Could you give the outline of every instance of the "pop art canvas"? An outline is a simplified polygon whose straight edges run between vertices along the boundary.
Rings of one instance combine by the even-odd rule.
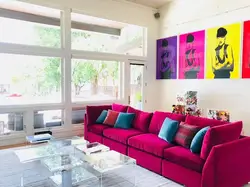
[[[199,31],[180,35],[179,54],[179,79],[204,79],[204,63],[205,43],[205,30],[201,30],[203,31]]]
[[[212,28],[207,30],[207,38],[206,42],[207,46],[206,53],[206,79],[236,79],[240,78],[240,47],[241,41],[240,43],[241,37],[241,23],[237,23],[220,27]]]
[[[157,56],[156,79],[176,79],[177,77],[177,36],[173,36],[173,37],[166,38],[157,40]]]
[[[243,44],[243,50],[242,59],[243,57],[242,64],[242,78],[250,78],[250,21],[245,21],[244,23],[244,27]]]

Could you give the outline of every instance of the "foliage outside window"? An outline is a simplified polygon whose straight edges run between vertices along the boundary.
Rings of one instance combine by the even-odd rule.
[[[119,68],[120,62],[106,61],[89,60],[79,59],[73,59],[72,62],[72,101],[99,100],[113,100],[118,99],[119,95],[119,72],[120,72]]]

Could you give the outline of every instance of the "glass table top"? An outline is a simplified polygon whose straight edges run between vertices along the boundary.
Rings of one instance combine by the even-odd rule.
[[[74,137],[70,139],[64,139],[60,140],[60,139],[53,140],[49,142],[50,144],[60,148],[61,147],[72,146],[81,144],[83,145],[89,143],[88,141],[84,139],[77,136],[75,137]]]
[[[60,152],[60,151],[56,149],[56,147],[48,145],[43,145],[45,146],[40,146],[25,148],[18,150],[15,151],[15,153],[18,157],[21,163],[30,162],[41,159],[47,157],[53,156],[61,153]]]
[[[18,157],[21,163],[30,162],[48,157],[57,156],[55,155],[71,154],[73,151],[73,146],[75,145],[79,145],[79,144],[83,145],[89,142],[87,141],[82,138],[78,137],[75,137],[71,139],[55,140],[50,141],[48,144],[42,145],[31,146],[25,147],[21,149],[15,151],[15,153]]]

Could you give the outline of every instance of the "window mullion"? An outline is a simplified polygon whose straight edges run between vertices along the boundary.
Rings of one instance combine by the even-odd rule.
[[[62,48],[64,48],[65,54],[63,64],[63,85],[63,101],[65,105],[64,116],[64,123],[66,128],[71,129],[72,127],[71,118],[72,114],[71,89],[71,9],[65,9],[62,14],[62,18],[61,23],[62,23],[61,27],[62,33]]]

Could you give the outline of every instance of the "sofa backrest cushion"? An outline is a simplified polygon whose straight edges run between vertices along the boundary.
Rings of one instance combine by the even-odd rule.
[[[217,145],[226,143],[239,139],[243,126],[242,121],[238,121],[238,122],[231,123],[219,126],[216,126],[209,129],[206,134],[204,138],[202,146],[201,153],[200,157],[203,159],[207,159],[208,156],[213,147]]]
[[[209,126],[212,127],[222,125],[230,122],[221,121],[213,119],[206,118],[193,116],[189,115],[187,115],[185,123],[192,125],[199,126],[202,128],[205,127]]]
[[[133,122],[133,128],[134,128],[143,132],[148,132],[149,125],[152,117],[153,113],[150,113],[135,109],[129,106],[127,112],[129,113],[133,113],[135,114],[135,118]]]
[[[113,103],[112,106],[112,110],[114,111],[121,112],[125,112],[123,113],[127,112],[128,106],[120,104]]]
[[[109,110],[111,109],[111,105],[101,105],[99,106],[87,106],[86,109],[87,123],[88,123],[87,125],[95,124],[98,117],[99,117],[103,110]]]
[[[176,114],[168,112],[155,111],[151,120],[149,127],[149,132],[155,134],[157,134],[158,135],[164,121],[166,117],[170,118],[171,119],[179,122],[183,121],[183,122],[185,121],[185,117],[187,116],[184,115]]]

